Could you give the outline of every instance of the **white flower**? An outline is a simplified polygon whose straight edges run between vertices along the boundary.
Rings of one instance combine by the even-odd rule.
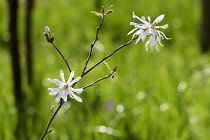
[[[48,26],[45,27],[45,32],[43,33],[48,34],[50,33],[50,30]]]
[[[138,43],[141,39],[143,42],[148,34],[150,36],[148,41],[146,43],[145,47],[148,52],[148,46],[149,44],[151,49],[153,49],[153,46],[155,46],[157,51],[159,51],[158,44],[159,43],[162,47],[161,40],[166,39],[168,40],[172,38],[167,38],[164,33],[156,29],[160,28],[164,29],[168,28],[168,24],[161,26],[155,26],[164,19],[164,14],[161,15],[156,18],[153,23],[150,23],[151,21],[150,17],[148,15],[148,22],[147,22],[145,17],[143,16],[140,18],[133,13],[133,18],[137,18],[138,20],[142,22],[143,23],[138,23],[130,22],[130,25],[134,25],[135,28],[128,33],[128,35],[136,31],[133,36],[134,38],[137,34],[138,36],[136,43]]]
[[[67,101],[67,97],[68,95],[72,98],[78,101],[78,102],[82,102],[82,99],[74,94],[74,92],[79,93],[79,94],[82,93],[83,89],[84,88],[76,89],[75,89],[71,87],[74,83],[78,82],[81,78],[82,77],[78,77],[72,81],[70,80],[72,80],[74,76],[74,72],[73,70],[70,74],[69,80],[68,78],[67,84],[64,77],[64,73],[61,69],[60,71],[60,76],[62,81],[61,81],[57,79],[52,79],[48,78],[49,81],[59,86],[58,88],[48,88],[48,90],[52,91],[48,94],[52,95],[56,95],[58,94],[58,95],[55,100],[56,103],[60,102],[61,98],[66,102]]]

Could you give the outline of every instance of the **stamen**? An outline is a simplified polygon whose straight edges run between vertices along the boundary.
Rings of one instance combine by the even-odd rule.
[[[67,89],[68,89],[68,84],[64,85],[64,88]]]
[[[150,28],[154,28],[153,29],[155,28],[155,24],[150,24]]]

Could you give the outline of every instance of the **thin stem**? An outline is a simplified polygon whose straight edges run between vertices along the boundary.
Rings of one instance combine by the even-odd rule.
[[[48,131],[49,128],[52,122],[59,111],[64,103],[63,99],[62,101],[61,99],[60,104],[57,108],[55,112],[54,111],[50,119],[47,124],[45,129],[42,135],[39,140],[43,140],[46,135],[51,132],[53,131],[51,130]],[[73,88],[76,84],[75,84],[71,87]],[[52,108],[51,111],[52,113]]]
[[[99,27],[96,28],[96,33],[95,38],[93,42],[92,44],[91,42],[89,54],[88,56],[85,64],[81,75],[83,75],[87,67],[89,61],[92,55],[92,52],[93,48],[99,37],[98,36],[99,31],[101,28],[104,22],[105,16],[106,15],[103,15],[101,21],[101,22],[99,26]]]
[[[102,59],[97,63],[85,72],[80,76],[83,77],[84,76],[97,66],[108,58],[110,57],[118,51],[126,46],[130,44],[139,37],[137,36],[133,38],[130,40],[130,41],[123,45],[122,45],[115,50],[111,53]]]
[[[63,55],[53,42],[50,44],[52,44],[55,49],[56,49],[63,59],[67,66],[70,73],[71,73],[71,69],[67,61]]]
[[[52,115],[46,126],[46,127],[42,135],[39,140],[43,140],[46,135],[52,131],[53,130],[49,130],[48,132],[48,130],[53,120],[60,109],[64,103],[64,102],[65,101],[61,100],[60,104],[56,110]]]
[[[41,137],[40,136],[40,140],[43,140],[46,135],[52,131],[53,130],[48,130],[51,124],[58,112],[61,108],[64,103],[63,99],[62,101],[61,99],[60,104],[56,110],[52,115],[49,120],[43,133]],[[71,69],[68,63],[63,55],[53,42],[50,44],[52,44],[55,49],[56,49],[63,59],[66,64],[68,68],[70,73],[71,73]]]
[[[82,88],[84,89],[89,87],[92,86],[100,81],[108,78],[113,75],[114,75],[115,71],[113,71],[106,76],[102,78],[100,78],[94,82],[93,82],[90,84]]]

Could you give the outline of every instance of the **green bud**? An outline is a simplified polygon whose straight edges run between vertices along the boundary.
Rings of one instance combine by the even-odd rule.
[[[54,35],[50,33],[50,30],[48,26],[45,27],[45,32],[43,32],[47,41],[47,42],[52,43],[53,43],[54,39]]]

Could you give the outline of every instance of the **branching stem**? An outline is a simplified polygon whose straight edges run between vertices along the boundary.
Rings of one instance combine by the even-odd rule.
[[[90,59],[92,55],[92,51],[94,46],[98,39],[98,35],[101,28],[104,22],[105,15],[103,15],[102,18],[100,25],[96,29],[96,33],[95,38],[93,42],[90,47],[90,51],[87,59],[82,72],[81,77],[85,76],[88,73],[96,67],[101,63],[121,49],[130,44],[135,40],[139,37],[137,36],[133,38],[129,41],[126,44],[122,45],[105,57],[103,58],[97,63],[89,69],[86,71],[87,66]],[[52,131],[53,130],[49,130],[49,128],[52,122],[59,111],[64,103],[63,99],[62,101],[61,99],[60,104],[57,108],[55,112],[53,112],[51,117],[50,118],[42,135],[39,140],[43,140],[46,135]],[[100,78],[88,85],[84,87],[82,88],[84,89],[90,87],[97,83],[114,75],[117,67],[115,67],[108,75],[102,78]],[[53,46],[58,52],[63,59],[67,66],[70,73],[71,73],[71,69],[68,63],[63,55],[53,42],[50,43],[53,45]],[[72,89],[76,84],[76,82],[73,86],[72,84]]]
[[[106,76],[102,78],[100,78],[94,82],[93,82],[90,84],[82,88],[84,89],[94,85],[95,84],[101,81],[102,80],[106,79],[115,74],[115,71],[113,71]]]
[[[89,61],[92,55],[92,52],[93,48],[99,37],[98,34],[104,22],[105,16],[106,15],[103,15],[101,21],[100,25],[98,25],[100,26],[96,28],[96,33],[95,38],[93,42],[92,44],[91,42],[89,54],[86,61],[81,75],[83,75],[87,67]]]
[[[85,75],[95,68],[97,66],[108,58],[110,57],[118,51],[126,46],[127,46],[132,43],[132,42],[138,38],[138,36],[135,37],[128,42],[126,44],[122,45],[115,50],[111,53],[102,59],[97,63],[85,72],[81,75],[81,77],[85,76]]]

